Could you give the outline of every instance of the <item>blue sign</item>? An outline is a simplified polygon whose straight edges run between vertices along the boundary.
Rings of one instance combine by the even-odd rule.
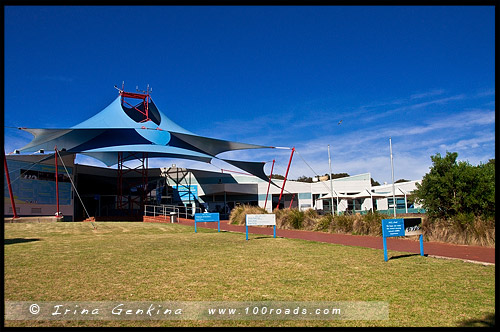
[[[382,222],[382,231],[383,237],[405,236],[404,219],[383,219]]]
[[[219,213],[195,213],[194,223],[195,225],[195,234],[197,231],[197,223],[200,222],[218,222],[218,232],[220,232],[220,217]]]
[[[387,237],[407,236],[414,235],[420,235],[420,252],[421,256],[424,256],[423,239],[421,228],[421,218],[407,218],[405,219],[401,218],[399,219],[383,219],[382,222],[383,248],[384,246],[384,257],[385,261],[388,261],[387,246]]]
[[[184,202],[187,201],[196,201],[198,198],[198,186],[196,185],[175,185],[171,187],[177,191],[181,200]]]

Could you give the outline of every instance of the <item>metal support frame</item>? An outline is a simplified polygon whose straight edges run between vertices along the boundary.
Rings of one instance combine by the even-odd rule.
[[[285,184],[287,179],[288,174],[292,159],[293,155],[295,151],[295,149],[293,146],[292,150],[288,165],[285,176],[282,188],[281,189],[281,190],[277,206],[277,209],[279,209],[279,205],[282,197],[284,188],[285,188]]]
[[[146,122],[151,120],[149,117],[149,103],[151,102],[151,98],[149,92],[149,84],[147,90],[145,94],[141,93],[126,92],[122,90],[119,90],[121,98],[121,101],[122,105],[126,104],[128,105],[146,117],[144,119],[140,121],[141,123]],[[126,101],[124,98],[129,98],[142,100],[144,104],[144,111],[142,111],[135,106]]]
[[[117,210],[124,210],[128,207],[129,212],[131,212],[133,204],[137,203],[141,212],[143,210],[147,192],[148,178],[148,154],[144,152],[129,152],[126,158],[124,157],[123,152],[118,152],[118,163],[117,170],[118,174],[117,179]],[[128,195],[123,195],[123,185],[124,181],[131,187],[138,186],[138,193],[135,197],[131,196],[129,200]],[[135,167],[130,167],[124,164],[126,160],[136,159],[141,163]],[[132,172],[134,172],[140,175],[140,179],[134,182],[133,178],[125,179],[125,175]],[[124,201],[124,197],[127,197],[127,201]]]
[[[118,164],[117,168],[118,172],[117,189],[117,210],[124,210],[128,204],[128,206],[130,213],[132,209],[133,203],[138,203],[140,211],[144,210],[144,205],[147,193],[148,175],[148,154],[144,152],[129,152],[126,158],[124,157],[123,152],[118,152]],[[122,89],[118,89],[121,97],[121,103],[123,107],[125,103],[144,116],[144,119],[139,122],[141,123],[151,121],[149,117],[149,104],[151,101],[149,84],[145,93],[125,92],[122,83]],[[130,186],[139,186],[140,193],[135,197],[130,196],[130,200],[124,202],[123,187],[124,175],[130,172],[136,172],[140,174],[141,181],[135,184],[128,180]],[[125,98],[137,99],[142,101],[144,104],[144,111],[143,111],[136,107],[140,104],[134,106],[125,100]],[[132,168],[125,165],[124,162],[131,159],[135,159],[139,160],[140,164],[139,166]]]
[[[188,205],[191,207],[193,202],[197,202],[192,191],[192,179],[191,172],[187,169],[180,168],[176,167],[169,167],[167,171],[161,175],[165,177],[167,187],[170,187],[178,192],[182,202],[185,206]],[[181,195],[187,195],[187,200],[182,200]],[[192,211],[194,216],[195,211]],[[173,183],[171,185],[170,179]],[[187,206],[186,209],[187,212]]]

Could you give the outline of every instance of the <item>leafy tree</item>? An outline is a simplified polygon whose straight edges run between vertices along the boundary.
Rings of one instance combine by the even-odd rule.
[[[302,182],[311,183],[313,182],[312,177],[301,176],[297,178],[296,181]]]
[[[475,172],[473,180],[478,184],[471,189],[471,193],[466,205],[469,210],[477,211],[481,211],[481,214],[487,216],[494,216],[495,212],[495,159],[490,159],[488,163],[479,165],[475,168]]]
[[[286,178],[282,175],[278,174],[272,174],[271,178],[274,179],[284,180]]]
[[[379,186],[380,184],[380,183],[372,178],[370,179],[371,181],[371,186]]]
[[[399,179],[394,182],[397,183],[410,182],[410,180],[404,179]]]
[[[463,161],[457,162],[458,153],[454,152],[447,152],[444,158],[438,153],[431,157],[433,164],[429,171],[422,180],[421,184],[416,184],[417,189],[415,190],[413,195],[417,202],[421,203],[431,218],[449,218],[461,214],[472,214],[478,216],[483,215],[487,216],[494,215],[495,207],[495,177],[494,160],[490,160],[487,164],[477,166],[473,166],[468,163]]]
[[[351,176],[347,173],[332,173],[331,176],[332,179],[342,178],[344,177],[348,177]],[[328,177],[328,181],[330,179],[330,175],[327,173],[324,175]]]

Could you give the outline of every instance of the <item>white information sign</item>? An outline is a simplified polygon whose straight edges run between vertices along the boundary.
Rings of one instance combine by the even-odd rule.
[[[249,226],[254,226],[271,225],[275,226],[276,224],[276,215],[274,214],[247,214],[246,217],[246,225]]]

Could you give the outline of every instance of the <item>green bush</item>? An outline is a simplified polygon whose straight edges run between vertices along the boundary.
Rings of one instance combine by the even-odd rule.
[[[319,216],[313,230],[315,231],[330,232],[332,231],[332,227],[334,218],[331,214],[326,214],[328,215]]]
[[[362,216],[361,228],[356,231],[360,234],[364,235],[381,236],[382,234],[382,221],[385,217],[383,217],[380,213],[376,212],[370,212]]]
[[[423,230],[424,238],[428,241],[435,241],[467,245],[488,246],[495,246],[495,220],[492,218],[474,216],[471,214],[458,214],[453,218],[447,219],[423,218]]]
[[[297,209],[292,209],[291,208],[289,218],[290,216],[290,223],[294,229],[301,229],[304,219],[304,212]]]
[[[277,209],[273,211],[276,215],[277,227],[284,229],[301,229],[302,224],[304,219],[304,212],[300,211],[296,209],[281,209],[279,210]]]
[[[353,231],[354,217],[354,216],[345,215],[341,215],[339,216],[335,216],[333,222],[333,226],[332,230],[335,232],[344,233],[350,233]]]

